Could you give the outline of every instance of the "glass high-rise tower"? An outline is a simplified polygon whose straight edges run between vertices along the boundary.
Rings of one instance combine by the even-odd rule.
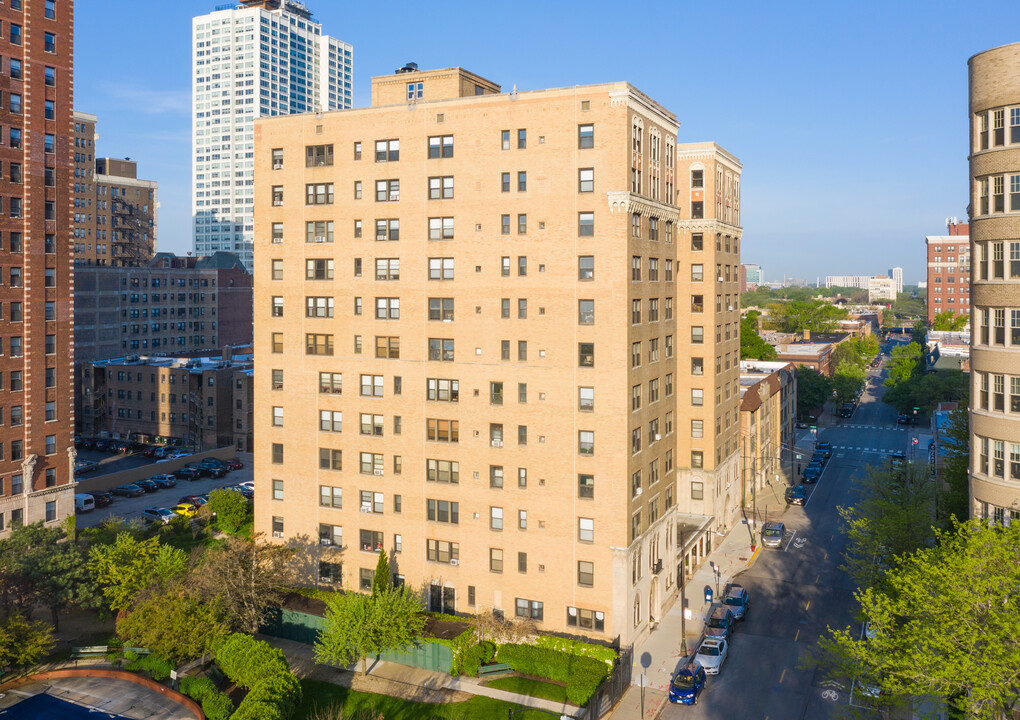
[[[303,4],[289,0],[240,0],[193,19],[193,169],[192,202],[194,251],[200,256],[223,250],[237,254],[250,272],[253,267],[253,178],[254,118],[341,109],[352,107],[352,46],[321,33],[321,26]]]

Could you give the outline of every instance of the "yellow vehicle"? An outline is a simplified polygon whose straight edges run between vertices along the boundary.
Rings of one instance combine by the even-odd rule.
[[[195,516],[197,512],[196,508],[191,503],[180,503],[170,508],[173,512],[180,516],[189,518]]]

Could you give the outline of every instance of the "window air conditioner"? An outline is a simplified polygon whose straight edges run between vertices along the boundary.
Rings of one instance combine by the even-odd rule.
[[[326,538],[320,538],[320,545],[327,546],[328,546],[332,544],[330,539]]]
[[[274,170],[278,170],[283,168],[283,163],[281,162],[277,162],[273,164],[273,168]]]
[[[457,559],[451,559],[449,563],[451,565],[455,566],[459,565],[459,560]]]
[[[371,505],[367,504],[363,504],[360,509],[361,514],[362,513],[371,513]]]
[[[643,488],[640,487],[635,490],[634,495],[636,497],[641,496],[643,492]]]
[[[324,577],[320,577],[320,582],[325,583],[331,583],[333,582],[331,578],[330,577],[326,577],[322,576]]]
[[[326,236],[315,236],[315,242],[318,243],[325,243],[326,241]]]
[[[662,438],[661,434],[656,433],[654,437],[655,441],[660,441]]]
[[[283,205],[283,201],[281,200],[274,200],[273,203],[274,206],[281,206]]]
[[[273,533],[273,537],[278,538],[283,538],[284,534],[282,531],[274,531]]]
[[[273,237],[272,239],[272,243],[277,244],[279,244],[283,242],[283,238],[281,237]]]
[[[492,440],[491,444],[493,448],[494,447],[502,447],[503,445],[502,441],[500,440]]]
[[[381,469],[375,469],[374,471],[374,475],[380,476],[384,475],[384,471]]]

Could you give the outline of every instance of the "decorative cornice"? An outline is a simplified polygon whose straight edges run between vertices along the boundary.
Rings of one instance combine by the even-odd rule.
[[[705,231],[721,229],[738,236],[742,234],[742,227],[733,225],[714,218],[706,218],[704,219],[686,219],[680,220],[677,224],[678,229],[685,231]]]
[[[610,213],[639,213],[650,217],[654,217],[677,223],[680,219],[680,213],[677,207],[668,205],[659,201],[653,200],[636,195],[628,191],[616,191],[607,193]]]
[[[679,129],[680,124],[670,112],[628,84],[625,89],[610,90],[609,95],[612,107],[622,106],[636,109],[661,124],[671,132],[674,138]]]

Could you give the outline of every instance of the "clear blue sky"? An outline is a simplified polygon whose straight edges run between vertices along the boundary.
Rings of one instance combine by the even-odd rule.
[[[489,3],[391,3],[306,0],[324,32],[354,44],[354,106],[369,105],[371,76],[388,73],[411,60],[424,69],[460,65],[503,85],[523,90],[627,80],[676,113],[681,122],[680,142],[714,140],[743,160],[743,261],[762,264],[766,279],[884,272],[893,265],[903,266],[908,284],[921,279],[924,266],[923,235],[943,233],[946,216],[967,217],[967,58],[978,51],[1020,40],[1005,5],[999,22],[964,2],[801,2],[655,3],[641,7],[595,0],[588,3],[520,2],[498,7]],[[211,11],[223,0],[77,0],[75,108],[99,115],[99,154],[137,159],[140,176],[160,183],[159,248],[179,252],[190,251],[191,17]]]

